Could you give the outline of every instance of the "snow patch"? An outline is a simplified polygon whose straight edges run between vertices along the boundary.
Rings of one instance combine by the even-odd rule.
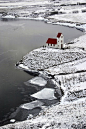
[[[28,67],[23,64],[19,64],[19,66],[17,67],[28,70]]]
[[[5,15],[7,16],[2,16],[2,18],[11,19],[15,19],[15,16],[9,15]]]

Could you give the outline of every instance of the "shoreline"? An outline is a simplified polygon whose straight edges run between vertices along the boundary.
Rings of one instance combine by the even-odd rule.
[[[62,88],[62,90],[64,90],[64,94],[63,97],[62,97],[59,105],[56,105],[56,104],[53,105],[49,107],[50,111],[52,110],[52,107],[55,108],[56,107],[56,108],[59,107],[61,105],[61,107],[64,107],[65,106],[66,107],[67,105],[71,105],[72,107],[74,105],[76,106],[77,102],[79,102],[81,104],[81,103],[84,103],[86,99],[82,97],[80,99],[77,100],[76,98],[75,100],[71,101],[71,98],[69,98],[70,101],[68,102],[66,98],[68,93],[69,93],[70,90],[67,90],[67,93],[65,87],[63,86],[63,84],[61,84],[61,88]],[[44,108],[44,110],[41,111],[39,114],[41,114],[40,116],[38,115],[35,118],[31,118],[31,120],[28,120],[28,121],[31,121],[31,123],[33,123],[33,128],[35,123],[34,122],[32,122],[32,119],[36,120],[35,119],[39,119],[40,117],[43,117],[42,115],[42,113],[44,113],[46,109],[47,111],[48,107],[47,108]],[[58,85],[58,83],[57,82],[59,81],[56,81],[57,76],[55,75],[55,79],[53,80],[55,84]],[[7,127],[12,127],[12,125],[8,125]],[[77,53],[79,50],[76,47]],[[37,50],[42,49],[42,48],[38,48]],[[38,126],[38,124],[37,123],[39,123],[37,122],[35,126],[37,125]],[[17,123],[15,123],[15,126],[17,125]],[[36,52],[36,49],[35,50],[32,50]],[[61,83],[63,82],[60,79]],[[82,51],[84,52],[83,50],[81,50],[81,53]],[[77,74],[79,74],[79,72],[77,72]],[[67,74],[63,75],[64,76],[67,75]],[[73,124],[70,127],[72,127],[73,126]],[[80,63],[81,61],[78,60]],[[65,126],[68,127],[69,125]],[[67,50],[67,51],[70,51],[70,50]],[[68,76],[69,76],[69,73],[68,73]],[[23,124],[23,122],[21,124]],[[54,50],[57,51],[57,50]],[[78,125],[75,125],[78,126]],[[63,129],[63,126],[62,126]],[[44,51],[44,49],[43,50]],[[59,76],[59,74],[58,75]],[[63,113],[63,114],[65,114]],[[44,118],[45,119],[45,117]],[[27,121],[26,122],[27,123]],[[20,127],[20,128],[22,128]],[[48,48],[49,49],[49,48]],[[51,49],[51,48],[50,49]],[[64,50],[65,51],[65,50]],[[74,51],[74,50],[73,50]],[[32,51],[31,51],[32,52]],[[85,52],[86,53],[86,52]],[[85,57],[86,58],[86,57]],[[84,61],[84,60],[83,60]],[[71,64],[71,63],[70,63]],[[76,73],[76,72],[75,72]],[[86,73],[86,72],[85,72]],[[71,74],[71,73],[70,73]],[[73,73],[74,74],[74,73]],[[56,84],[57,83],[57,84]],[[81,88],[82,89],[82,88]],[[72,92],[71,92],[72,93]],[[83,94],[83,93],[82,93]],[[83,96],[83,95],[82,95]],[[69,107],[69,106],[68,106]],[[62,111],[63,112],[63,111]],[[46,112],[47,113],[47,112]],[[55,117],[55,116],[54,116]],[[65,120],[64,120],[65,121]],[[40,122],[41,123],[41,122]],[[28,125],[28,124],[27,124]],[[84,125],[84,124],[83,124]],[[20,125],[21,126],[21,125]],[[22,125],[23,126],[23,125]],[[3,129],[3,128],[2,129]]]
[[[78,25],[80,26],[75,25],[78,24],[74,22],[74,23],[62,21],[61,23],[61,21],[57,22],[49,21],[48,19],[40,18],[27,18],[21,17],[15,18],[11,18],[11,16],[7,17],[9,18],[1,18],[2,21],[6,21],[15,20],[28,20],[41,21],[45,22],[47,24],[58,25],[71,28],[75,28],[80,31],[85,33],[84,34],[86,33],[86,27],[83,25]],[[79,24],[81,24],[80,22]],[[85,23],[85,25],[86,25],[86,24]]]

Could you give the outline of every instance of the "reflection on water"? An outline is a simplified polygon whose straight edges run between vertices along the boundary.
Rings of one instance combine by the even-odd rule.
[[[37,91],[36,87],[35,87],[31,85],[28,88],[28,93],[27,90],[27,86],[23,83],[26,82],[33,77],[34,76],[32,76],[21,70],[17,70],[15,67],[15,63],[21,59],[23,55],[24,55],[34,49],[44,45],[48,38],[49,37],[55,37],[57,34],[57,32],[62,32],[65,38],[65,42],[67,42],[83,34],[79,31],[75,29],[61,26],[56,25],[46,24],[42,22],[29,20],[19,20],[15,21],[0,21],[0,121],[1,121],[0,125],[6,124],[8,122],[5,119],[6,118],[13,112],[15,111],[17,107],[24,103],[30,102],[34,99],[29,96]],[[9,124],[9,119],[8,121]]]

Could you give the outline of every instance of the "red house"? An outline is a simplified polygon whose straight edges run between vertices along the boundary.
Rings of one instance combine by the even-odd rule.
[[[46,41],[46,46],[48,46],[56,48],[63,48],[64,46],[64,35],[63,37],[62,33],[58,33],[56,38],[48,38],[47,43]]]

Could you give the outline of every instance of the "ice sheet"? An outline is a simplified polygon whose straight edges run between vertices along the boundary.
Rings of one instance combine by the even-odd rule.
[[[47,83],[48,82],[41,77],[36,77],[34,78],[30,80],[29,79],[29,83],[34,84],[41,86],[45,86]]]
[[[55,89],[49,88],[45,88],[40,91],[36,93],[31,95],[32,97],[40,99],[45,99],[52,100],[57,98],[55,97],[54,94]]]
[[[43,104],[43,102],[37,100],[35,101],[21,105],[21,108],[28,109],[32,109],[37,107],[41,107]]]

